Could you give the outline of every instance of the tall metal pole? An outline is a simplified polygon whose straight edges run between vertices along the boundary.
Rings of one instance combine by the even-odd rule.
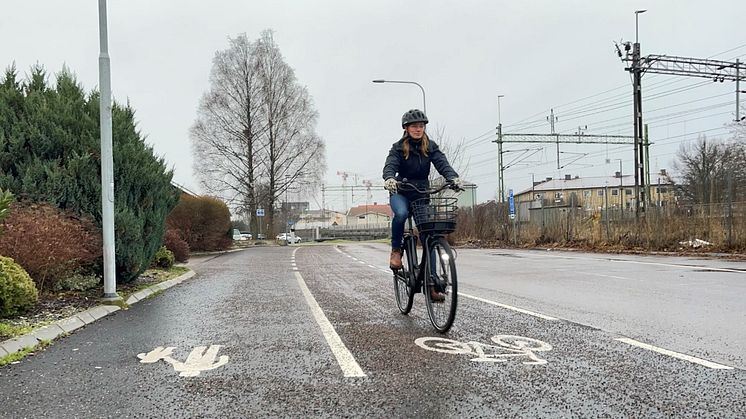
[[[620,181],[619,183],[620,189],[619,187],[620,203],[620,214],[622,214],[624,209],[624,200],[623,175],[623,171],[622,173],[623,168],[622,166],[623,160],[621,159],[615,159],[619,161],[619,177]]]
[[[498,202],[503,203],[504,201],[504,174],[502,142],[502,131],[501,116],[501,112],[500,99],[505,95],[498,95],[497,99],[498,101],[498,167]]]
[[[736,58],[736,63],[735,67],[736,73],[736,106],[735,121],[736,123],[740,122],[740,108],[739,110],[740,104],[740,60]]]
[[[550,123],[551,130],[551,134],[555,135],[555,125],[556,117],[554,116],[553,109],[551,109],[550,116],[547,117],[547,119]],[[556,140],[557,164],[557,169],[561,169],[560,164],[560,153],[559,142],[559,138],[557,135]]]
[[[641,144],[642,139],[640,134],[641,128],[641,89],[640,85],[641,81],[640,62],[640,48],[639,43],[633,43],[633,60],[632,64],[633,80],[633,111],[634,123],[633,127],[634,131],[634,155],[635,193],[635,214],[638,218],[641,205],[640,174],[640,168],[642,159],[640,157],[643,151]]]
[[[110,58],[108,52],[108,38],[106,0],[99,0],[99,24],[100,44],[99,67],[100,102],[101,167],[103,251],[104,261],[104,299],[120,299],[116,291],[114,219],[114,190],[113,167],[112,134],[112,110],[110,66]]]
[[[648,124],[644,124],[644,163],[643,167],[644,173],[644,183],[645,187],[644,191],[645,195],[645,208],[649,208],[652,202],[651,189],[650,173],[649,150],[649,133]]]
[[[504,197],[504,175],[503,156],[503,152],[502,127],[500,122],[497,128],[497,141],[496,139],[498,150],[497,149],[498,157],[498,194],[497,198],[498,202],[503,203],[505,202]]]
[[[644,204],[646,199],[644,190],[645,184],[644,164],[645,149],[643,145],[642,93],[641,90],[641,78],[642,74],[641,63],[641,53],[639,39],[639,14],[643,13],[647,10],[637,10],[635,13],[636,38],[633,47],[633,61],[632,65],[633,75],[634,105],[634,126],[635,156],[635,180],[636,216],[639,217],[640,212],[645,210]]]

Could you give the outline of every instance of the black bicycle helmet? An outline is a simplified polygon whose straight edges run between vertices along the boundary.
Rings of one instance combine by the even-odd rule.
[[[406,112],[402,117],[402,128],[405,128],[407,125],[418,122],[423,122],[426,124],[429,122],[427,117],[424,112],[417,109],[413,109]]]

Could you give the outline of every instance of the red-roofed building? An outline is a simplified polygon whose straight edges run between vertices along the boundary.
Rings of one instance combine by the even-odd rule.
[[[382,204],[372,203],[374,204],[361,205],[350,209],[347,214],[347,226],[361,225],[372,226],[389,225],[392,217],[393,217],[393,212],[388,204]]]

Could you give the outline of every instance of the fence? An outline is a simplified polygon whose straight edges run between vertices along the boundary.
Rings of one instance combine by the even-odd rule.
[[[554,243],[569,243],[591,247],[618,247],[657,250],[670,250],[682,247],[682,242],[698,239],[711,243],[708,247],[714,250],[746,249],[746,202],[735,202],[730,204],[687,205],[652,207],[638,216],[632,211],[615,209],[603,210],[588,210],[577,207],[555,207],[531,209],[528,216],[519,217],[514,221],[509,220],[507,204],[488,203],[478,206],[474,211],[466,210],[459,213],[459,227],[453,238],[459,241],[511,242],[516,245],[532,245]]]

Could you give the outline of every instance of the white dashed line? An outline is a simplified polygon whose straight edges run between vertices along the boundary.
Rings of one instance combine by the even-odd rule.
[[[675,358],[698,364],[713,369],[725,369],[730,370],[735,368],[688,355],[657,347],[628,338],[616,338],[615,340],[626,343],[630,345],[652,351]]]
[[[557,321],[558,319],[553,317],[534,312],[504,304],[499,303],[489,300],[460,292],[458,294],[464,297],[468,298],[507,309],[529,315],[550,321]]]

